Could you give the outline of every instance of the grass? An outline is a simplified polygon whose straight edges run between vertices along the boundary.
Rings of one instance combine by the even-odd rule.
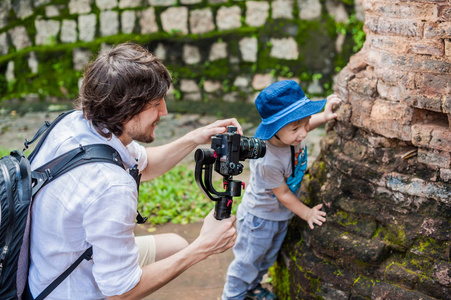
[[[147,223],[154,225],[158,224],[162,224],[170,222],[180,224],[184,224],[193,223],[202,219],[214,208],[214,202],[207,198],[202,192],[195,182],[194,171],[187,166],[182,164],[175,167],[163,175],[151,181],[142,182],[140,186],[140,192],[138,202],[138,210],[144,217],[148,217]],[[0,147],[0,157],[10,154],[10,150]],[[240,199],[235,197],[232,213],[236,215],[236,210]],[[214,186],[218,191],[222,181],[220,179],[213,182]]]

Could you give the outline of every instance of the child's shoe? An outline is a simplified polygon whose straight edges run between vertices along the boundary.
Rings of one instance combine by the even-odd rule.
[[[276,300],[278,299],[276,295],[272,293],[267,289],[264,288],[260,285],[259,284],[256,288],[250,291],[246,294],[245,300],[267,300],[269,299]]]

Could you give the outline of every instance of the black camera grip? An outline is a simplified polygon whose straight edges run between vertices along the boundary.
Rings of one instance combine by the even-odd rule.
[[[222,200],[216,201],[215,208],[215,212],[214,216],[217,220],[221,220],[229,218],[231,214],[233,200],[231,199],[233,198],[223,197],[220,199]]]

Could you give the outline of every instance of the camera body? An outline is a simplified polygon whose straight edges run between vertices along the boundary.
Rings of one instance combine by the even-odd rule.
[[[215,171],[224,176],[235,176],[241,174],[243,170],[243,165],[239,162],[249,158],[252,159],[263,157],[266,152],[266,143],[263,141],[257,138],[242,136],[237,132],[237,128],[229,125],[227,132],[223,134],[218,134],[212,138],[211,147],[216,153],[218,158],[216,160],[215,167]]]
[[[233,176],[241,174],[243,170],[243,165],[239,162],[249,158],[254,159],[259,158],[264,156],[266,152],[266,142],[257,138],[241,136],[237,131],[237,127],[229,126],[227,132],[222,134],[218,134],[212,138],[211,149],[197,149],[195,153],[195,159],[196,163],[195,172],[195,178],[198,185],[206,196],[216,202],[215,209],[215,218],[221,220],[230,217],[233,201],[233,197],[237,197],[241,195],[242,182],[237,180],[232,180]],[[212,184],[212,175],[213,163],[215,166],[215,171],[223,176],[223,185],[226,190],[223,192],[216,191]]]

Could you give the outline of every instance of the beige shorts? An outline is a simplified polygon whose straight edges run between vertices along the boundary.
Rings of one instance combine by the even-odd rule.
[[[145,235],[143,236],[136,236],[135,239],[137,246],[138,244],[139,250],[139,265],[142,267],[151,263],[155,262],[156,252],[156,245],[155,241],[154,236],[150,235]]]

